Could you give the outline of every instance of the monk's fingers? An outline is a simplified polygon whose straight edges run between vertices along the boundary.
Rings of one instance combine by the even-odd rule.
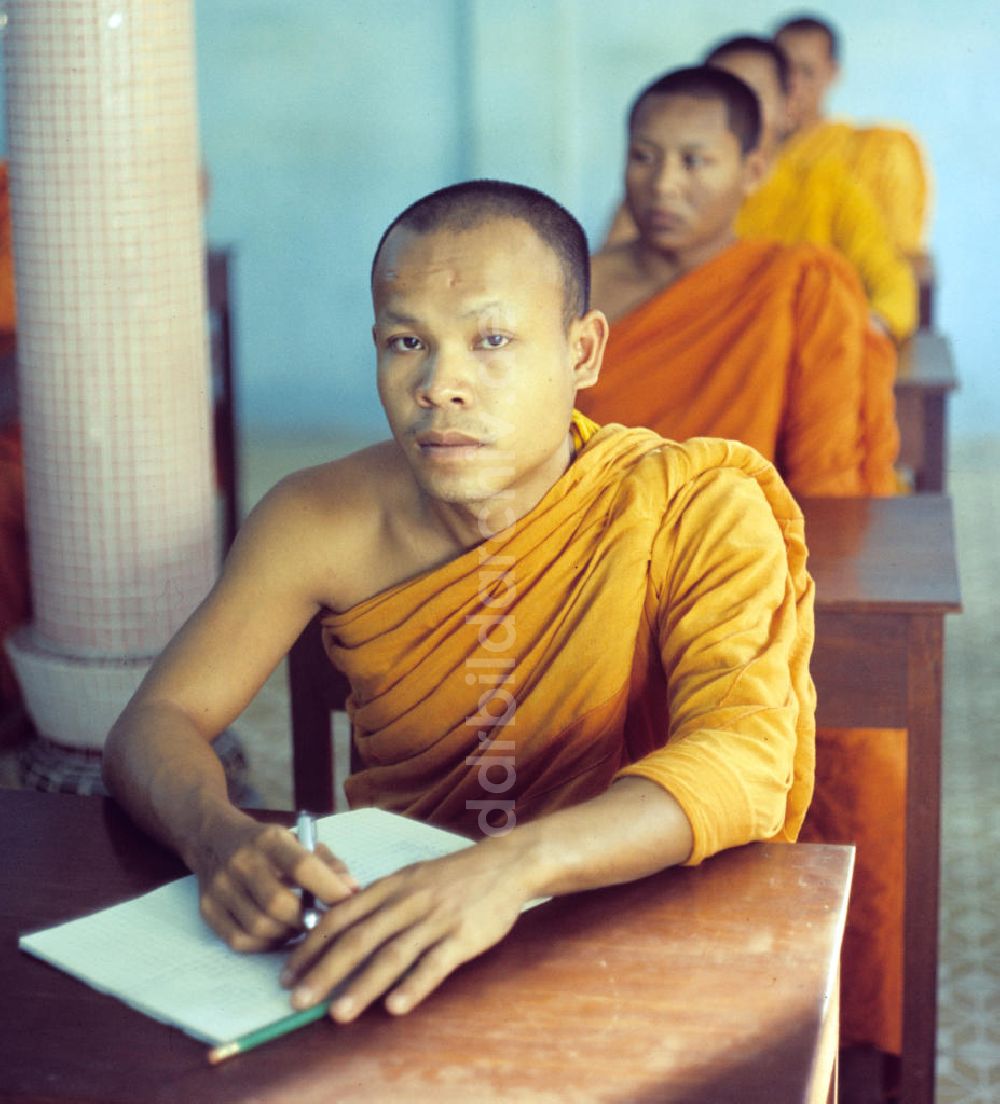
[[[325,846],[322,854],[318,851],[310,851],[303,847],[291,832],[277,826],[270,826],[256,838],[256,850],[278,873],[281,878],[292,885],[298,886],[311,892],[326,903],[333,903],[351,895],[355,890],[356,882],[345,880],[345,874],[331,866],[329,859],[333,855]]]
[[[405,929],[383,943],[351,980],[343,993],[331,1004],[330,1015],[340,1023],[350,1022],[381,996],[409,970],[441,936],[432,923],[425,922]],[[305,986],[311,984],[311,973],[304,981]]]
[[[307,1007],[322,999],[388,942],[409,929],[414,929],[423,917],[412,899],[391,899],[358,917],[347,926],[339,913],[353,912],[369,906],[369,901],[377,899],[377,890],[371,889],[331,909],[290,958],[282,975],[282,982],[287,985],[293,984],[292,1005],[301,1008]]]
[[[209,884],[209,892],[222,901],[242,922],[251,923],[255,910],[285,930],[298,924],[300,913],[300,897],[290,886],[284,871],[276,865],[267,851],[250,848],[242,848],[231,856],[226,866],[216,871]],[[270,933],[247,927],[254,934],[266,935]]]
[[[393,1015],[402,1015],[410,1011],[442,983],[444,979],[459,966],[477,953],[461,946],[458,940],[451,938],[444,938],[428,949],[401,982],[392,989],[385,1002],[386,1009]]]
[[[272,934],[253,935],[244,925],[244,919],[219,899],[206,894],[202,896],[200,903],[200,911],[203,918],[216,933],[233,949],[242,952],[250,952],[264,950],[274,945],[278,938]],[[242,911],[242,917],[249,918],[251,914],[245,907]],[[255,924],[252,918],[249,923]]]
[[[282,976],[282,983],[288,985],[292,984],[317,961],[329,952],[340,936],[375,912],[385,901],[384,883],[377,883],[371,887],[335,904],[323,913],[316,927],[295,947],[286,964]]]
[[[338,857],[323,843],[318,843],[315,849],[315,854],[319,856],[344,883],[355,892],[360,890],[361,886],[350,872],[346,863]]]

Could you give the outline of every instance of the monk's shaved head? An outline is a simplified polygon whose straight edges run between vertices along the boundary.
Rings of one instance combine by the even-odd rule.
[[[586,236],[578,221],[552,198],[533,188],[501,181],[483,179],[448,186],[417,200],[394,219],[382,235],[375,252],[371,275],[373,287],[383,246],[394,229],[401,227],[422,234],[443,230],[457,232],[471,230],[496,219],[516,219],[529,225],[543,242],[555,253],[563,272],[565,288],[565,315],[567,324],[574,318],[579,318],[589,310],[590,286],[590,261]]]
[[[832,24],[827,21],[812,15],[801,15],[788,20],[782,23],[775,32],[775,39],[786,33],[796,33],[819,34],[825,39],[829,59],[833,61],[840,61],[840,36]]]
[[[707,66],[699,66],[674,70],[660,77],[641,91],[634,101],[629,114],[629,132],[633,130],[636,118],[642,105],[651,97],[682,96],[694,99],[722,102],[726,112],[727,127],[739,142],[741,152],[745,154],[758,147],[761,131],[761,112],[757,96],[745,82],[725,71]]]
[[[779,85],[783,93],[787,95],[790,90],[791,74],[789,61],[786,53],[777,43],[770,39],[751,35],[743,35],[727,39],[714,46],[706,55],[704,61],[706,65],[713,66],[724,57],[736,54],[744,54],[755,55],[770,61],[773,67]]]

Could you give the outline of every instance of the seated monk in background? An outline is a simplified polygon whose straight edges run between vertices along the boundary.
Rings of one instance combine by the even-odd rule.
[[[808,670],[812,628],[812,584],[806,572],[801,513],[773,467],[747,446],[715,439],[672,444],[646,429],[600,428],[574,410],[575,395],[598,377],[607,332],[605,316],[589,307],[587,241],[578,223],[553,201],[529,188],[489,181],[452,186],[417,202],[394,221],[378,246],[372,272],[378,388],[393,439],[285,479],[256,507],[237,540],[217,586],[161,656],[108,737],[105,780],[136,821],[179,852],[199,878],[203,916],[234,948],[267,948],[303,928],[297,886],[313,891],[330,909],[292,954],[287,973],[297,1008],[317,1003],[364,960],[369,963],[330,1007],[334,1020],[350,1021],[383,993],[390,1013],[406,1013],[458,965],[501,939],[531,898],[624,882],[755,839],[795,839],[812,789],[814,693]],[[352,721],[361,767],[346,783],[351,804],[372,804],[483,837],[475,847],[409,868],[357,891],[333,856],[308,853],[287,830],[258,823],[230,804],[210,739],[237,717],[318,610],[328,653],[350,678]]]
[[[893,390],[896,356],[891,340],[871,327],[864,291],[849,264],[832,249],[737,239],[733,225],[742,203],[766,170],[759,144],[761,124],[757,98],[744,82],[719,69],[700,67],[670,72],[640,93],[629,115],[629,145],[625,176],[626,205],[640,237],[595,255],[592,268],[594,302],[613,322],[601,380],[579,400],[581,409],[599,421],[647,426],[675,440],[704,435],[729,437],[748,443],[776,463],[792,492],[801,495],[893,494],[896,486],[893,465],[898,447]]]
[[[808,163],[833,157],[846,164],[855,179],[861,182],[875,199],[896,249],[905,256],[918,257],[924,253],[929,201],[929,174],[925,158],[914,136],[900,127],[860,125],[827,117],[826,97],[840,74],[840,46],[838,34],[830,23],[813,17],[800,17],[782,24],[774,38],[789,60],[793,104],[791,136],[787,142],[785,156]]]
[[[732,220],[761,170],[756,138],[757,102],[746,84],[722,69],[700,68],[671,73],[642,92],[632,108],[625,185],[627,206],[640,232],[637,241],[607,248],[593,261],[594,302],[610,316],[612,328],[600,381],[578,401],[581,408],[598,420],[648,425],[666,436],[732,435],[771,456],[796,494],[891,494],[897,438],[892,386],[895,352],[890,339],[870,326],[864,296],[847,263],[830,249],[735,239]],[[894,1055],[901,1050],[902,948],[906,750],[904,730],[824,729],[817,732],[816,791],[802,836],[814,841],[857,844],[857,858],[842,964],[841,1039],[845,1046],[867,1044]]]
[[[726,70],[745,81],[759,97],[762,117],[760,151],[766,168],[758,184],[745,197],[734,227],[739,237],[794,243],[807,242],[835,247],[851,264],[861,279],[874,320],[900,341],[912,332],[917,323],[917,291],[910,265],[895,250],[874,200],[843,163],[831,157],[811,164],[786,158],[783,143],[789,129],[789,68],[783,52],[768,39],[745,36],[725,41],[708,55],[706,63]],[[620,207],[606,244],[615,244],[633,240],[638,232],[625,204]]]
[[[897,250],[874,198],[844,163],[832,157],[808,163],[789,155],[787,139],[791,125],[790,70],[784,53],[771,40],[744,36],[720,44],[706,57],[706,63],[724,69],[746,81],[759,97],[764,121],[762,147],[770,168],[762,185],[746,199],[737,221],[737,231],[742,238],[758,237],[787,242],[811,242],[835,247],[853,264],[865,288],[874,318],[899,341],[912,334],[917,322],[917,287],[910,264]]]

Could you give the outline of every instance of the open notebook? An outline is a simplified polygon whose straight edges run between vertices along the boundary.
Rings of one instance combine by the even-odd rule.
[[[101,991],[113,995],[138,1010],[210,1044],[223,1043],[289,1015],[289,992],[277,982],[287,951],[248,955],[232,952],[199,917],[196,879],[190,875],[127,902],[52,928],[19,937],[19,948],[56,966]],[[326,817],[318,822],[318,838],[343,860],[362,886],[413,862],[435,858],[471,845],[465,837],[381,810],[361,809]]]

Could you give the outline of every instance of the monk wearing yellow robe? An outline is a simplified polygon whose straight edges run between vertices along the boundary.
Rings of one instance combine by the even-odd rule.
[[[833,250],[736,239],[732,222],[763,168],[758,145],[759,115],[752,91],[729,73],[705,67],[673,72],[648,87],[632,112],[625,184],[627,207],[640,232],[637,240],[607,249],[593,260],[593,299],[613,322],[600,383],[580,396],[580,408],[600,421],[647,426],[674,440],[708,434],[742,440],[775,462],[793,493],[807,495],[891,494],[896,487],[893,465],[898,447],[893,391],[896,357],[892,342],[870,325],[865,295],[850,265]]]
[[[666,435],[715,434],[739,437],[773,458],[794,492],[845,495],[893,493],[892,464],[898,439],[892,412],[892,342],[867,325],[861,293],[842,259],[816,248],[734,240],[732,218],[760,169],[755,148],[754,100],[747,85],[723,70],[700,68],[667,75],[641,92],[632,110],[625,187],[627,207],[640,235],[634,242],[606,248],[593,262],[594,302],[609,315],[613,326],[599,383],[580,397],[580,407],[599,420],[648,425]],[[858,844],[857,865],[843,956],[841,1034],[844,1045],[871,1044],[894,1054],[901,1049],[902,908],[905,805],[905,734],[899,730],[819,730],[816,794],[802,834],[812,840]]]
[[[770,40],[746,36],[726,41],[709,54],[707,63],[729,71],[746,82],[758,96],[762,112],[760,151],[765,166],[753,190],[747,193],[734,227],[741,238],[831,246],[844,255],[858,273],[875,321],[898,341],[912,333],[917,323],[917,288],[911,267],[894,247],[874,199],[860,183],[853,179],[847,166],[831,158],[808,164],[785,156],[784,139],[789,128],[788,69],[786,57]],[[625,204],[621,206],[609,233],[606,245],[632,241],[638,233]]]
[[[284,480],[254,511],[233,547],[220,583],[159,659],[110,734],[104,764],[108,785],[138,821],[179,851],[199,877],[203,917],[236,948],[262,949],[302,928],[297,886],[315,893],[330,909],[290,956],[286,978],[295,1008],[316,1004],[349,977],[330,1014],[345,1023],[384,994],[390,1013],[408,1012],[456,967],[504,937],[529,899],[623,882],[754,839],[794,840],[809,800],[813,774],[812,599],[800,511],[772,465],[746,446],[714,439],[674,444],[645,429],[600,428],[574,411],[575,396],[597,379],[608,329],[604,314],[588,308],[589,261],[583,228],[550,198],[516,185],[481,180],[444,189],[407,208],[382,237],[373,266],[377,382],[393,439]],[[316,611],[322,611],[327,648],[348,675],[362,769],[347,783],[351,798],[473,832],[477,845],[359,888],[329,851],[311,855],[286,831],[257,823],[231,805],[209,740],[238,714]]]
[[[805,241],[835,247],[852,263],[866,289],[873,314],[898,341],[912,334],[917,322],[917,287],[911,267],[896,247],[873,196],[862,183],[852,177],[849,166],[831,157],[808,163],[788,154],[790,70],[783,52],[769,40],[745,36],[722,43],[710,53],[706,63],[720,67],[748,82],[760,99],[764,121],[762,147],[770,169],[760,186],[746,200],[735,225],[740,237],[795,242]]]
[[[827,117],[826,97],[840,74],[840,37],[828,22],[813,18],[798,18],[784,23],[774,37],[790,63],[793,131],[783,153],[789,160],[807,165],[832,158],[846,165],[854,178],[864,186],[876,201],[897,251],[910,257],[925,253],[930,184],[926,159],[914,135],[901,127],[881,125],[860,125]]]

